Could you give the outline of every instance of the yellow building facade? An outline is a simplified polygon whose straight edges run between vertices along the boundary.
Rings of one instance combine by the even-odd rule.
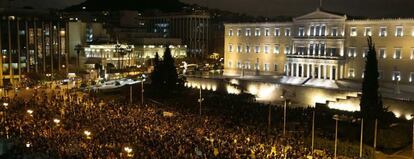
[[[410,84],[414,82],[414,19],[353,19],[346,16],[317,9],[317,10],[308,14],[294,18],[291,22],[242,23],[229,23],[225,24],[225,73],[229,75],[271,75],[330,80],[362,80],[365,64],[365,57],[367,50],[367,37],[371,36],[376,47],[379,65],[380,81],[387,82],[394,82],[398,81],[405,84]]]

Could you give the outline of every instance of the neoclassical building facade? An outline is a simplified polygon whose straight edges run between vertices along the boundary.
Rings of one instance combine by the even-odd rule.
[[[294,18],[292,21],[286,22],[246,23],[225,23],[225,74],[273,75],[330,80],[339,80],[343,79],[356,80],[362,80],[365,63],[365,57],[367,50],[367,37],[371,36],[375,44],[377,52],[379,67],[380,80],[386,82],[400,81],[401,83],[410,84],[414,82],[414,19],[353,19],[346,16],[317,9],[317,10],[308,14]]]

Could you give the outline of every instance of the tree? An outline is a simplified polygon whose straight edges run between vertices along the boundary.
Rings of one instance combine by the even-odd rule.
[[[163,57],[162,70],[163,82],[163,86],[168,90],[176,88],[176,87],[178,80],[178,76],[175,64],[174,58],[172,57],[170,48],[169,48],[167,44]]]
[[[158,52],[157,51],[154,60],[153,58],[153,63],[154,69],[151,73],[151,85],[156,88],[160,88],[162,83],[161,80],[162,82],[161,71],[161,64],[159,58]]]
[[[362,84],[362,94],[360,102],[360,108],[362,116],[366,122],[366,128],[365,135],[368,142],[372,141],[372,133],[374,130],[374,121],[382,116],[383,113],[382,102],[378,89],[379,86],[378,81],[379,74],[378,71],[378,63],[376,53],[375,46],[372,42],[372,38],[368,36],[367,40],[369,49],[366,58],[365,63],[366,63],[365,67],[364,76]]]

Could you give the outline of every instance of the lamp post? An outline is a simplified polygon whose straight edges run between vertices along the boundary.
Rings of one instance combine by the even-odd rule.
[[[364,120],[365,119],[361,118],[361,125],[360,140],[360,147],[359,154],[359,158],[362,158],[363,146],[363,138],[364,124]]]
[[[199,103],[199,114],[201,117],[201,112],[202,112],[201,108],[202,106],[202,102],[204,99],[202,97],[202,88],[200,83],[199,90],[199,97],[198,101]]]
[[[312,138],[311,145],[312,155],[314,151],[314,146],[315,132],[315,116],[316,110],[316,106],[315,104],[315,108],[313,112],[312,123]]]
[[[284,112],[283,123],[283,133],[284,137],[286,133],[286,126],[287,114],[286,116],[287,112],[286,114],[287,104],[287,99],[285,99],[284,102],[284,110],[283,114]],[[283,99],[286,97],[282,96],[280,97]]]
[[[334,159],[337,159],[337,151],[338,137],[338,125],[339,117],[337,114],[333,116],[333,118],[336,122],[335,131],[335,140],[334,155]]]
[[[375,155],[377,143],[377,137],[378,123],[378,119],[375,119],[374,130],[375,128],[374,133],[374,143],[373,147],[374,151],[374,157]]]
[[[141,105],[144,105],[144,83],[145,79],[143,78],[142,77],[141,86]]]

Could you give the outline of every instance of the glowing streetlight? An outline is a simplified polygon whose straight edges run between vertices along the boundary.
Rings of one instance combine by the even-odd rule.
[[[31,147],[31,143],[30,142],[26,142],[25,146],[27,147],[25,148],[30,148]]]
[[[333,117],[333,118],[336,122],[335,133],[335,142],[334,155],[334,159],[337,159],[337,150],[338,136],[338,127],[339,115],[335,114]]]
[[[27,109],[27,112],[30,116],[31,115],[33,114],[33,110],[29,109],[28,111]]]
[[[9,104],[7,103],[3,103],[3,106],[7,107]]]
[[[128,157],[132,157],[133,156],[132,151],[133,151],[132,148],[127,146],[128,147],[124,147],[124,151],[126,152]]]

